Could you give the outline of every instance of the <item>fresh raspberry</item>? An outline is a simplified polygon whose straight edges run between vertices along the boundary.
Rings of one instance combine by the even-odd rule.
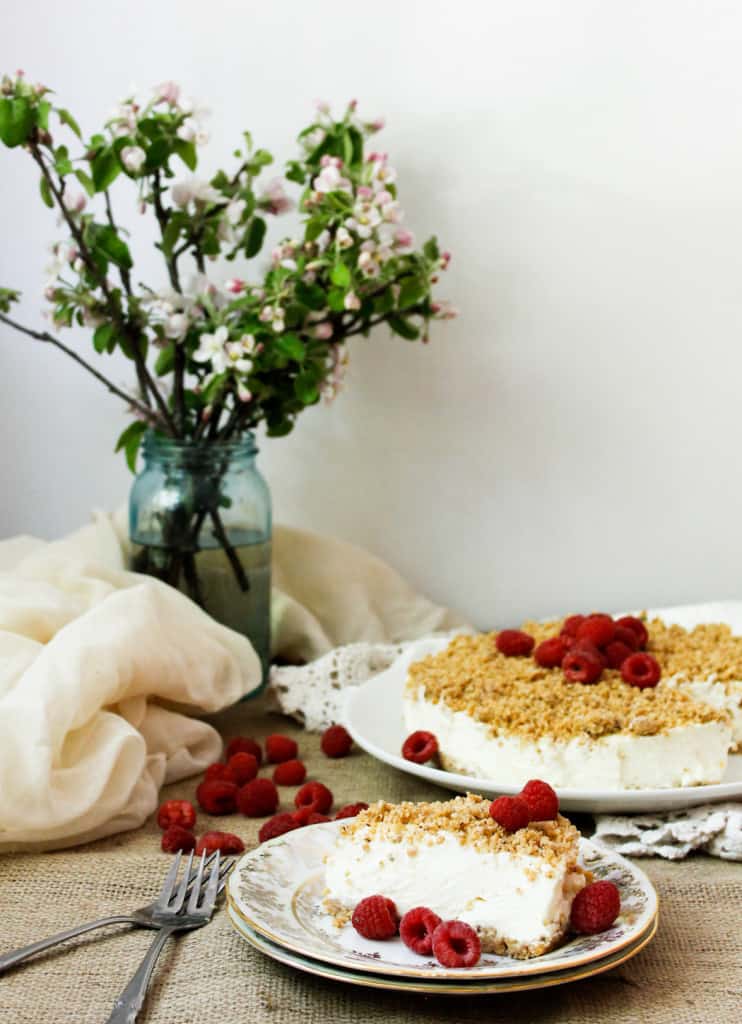
[[[226,748],[225,757],[227,761],[235,754],[239,752],[244,752],[252,754],[256,758],[258,765],[262,765],[263,755],[260,745],[254,739],[246,737],[239,736],[231,739]]]
[[[607,645],[604,652],[609,668],[614,669],[620,669],[624,661],[634,653],[634,649],[626,644],[619,640],[615,640]]]
[[[204,781],[212,781],[216,780],[237,783],[234,774],[227,764],[219,763],[213,763],[206,768],[204,775]]]
[[[568,648],[562,637],[553,637],[544,641],[537,646],[533,653],[534,660],[541,666],[547,668],[552,668],[560,666]]]
[[[300,785],[304,780],[306,776],[306,768],[304,764],[301,760],[294,759],[278,764],[273,773],[273,781],[278,785],[283,785],[287,786]]]
[[[479,938],[474,929],[464,922],[454,920],[441,922],[436,928],[432,937],[432,951],[439,963],[445,967],[472,967],[479,961],[481,954],[481,946]]]
[[[273,816],[263,823],[258,834],[258,838],[261,843],[284,834],[299,827],[299,823],[295,820],[294,815],[289,812],[282,812]]]
[[[535,779],[527,782],[520,794],[520,799],[527,804],[531,821],[537,821],[556,820],[559,810],[559,799],[553,788],[547,783],[541,780]]]
[[[238,808],[243,815],[250,817],[267,817],[275,812],[279,802],[278,792],[275,785],[271,780],[263,778],[256,778],[245,784],[238,792],[237,803]]]
[[[508,832],[514,832],[528,825],[531,818],[528,803],[520,796],[501,796],[492,802],[489,810],[490,816]]]
[[[400,936],[405,945],[414,952],[424,956],[430,956],[432,952],[432,937],[435,930],[441,922],[441,918],[427,907],[416,907],[407,912],[400,921],[399,930]]]
[[[313,811],[307,814],[304,810],[295,812],[294,816],[297,822],[300,818],[303,825],[313,825],[325,823],[333,820],[326,815]]]
[[[583,934],[592,934],[603,931],[611,926],[620,913],[620,896],[618,888],[610,881],[599,881],[587,885],[576,895],[571,908],[570,921],[574,930]]]
[[[212,815],[222,815],[232,813],[236,810],[238,790],[237,784],[223,780],[209,780],[203,782],[197,787],[196,794],[197,801],[203,810]]]
[[[395,904],[389,899],[381,895],[372,895],[361,900],[356,906],[351,919],[352,925],[359,934],[368,939],[382,940],[392,938],[397,932],[399,919]]]
[[[436,737],[430,732],[420,730],[410,734],[404,742],[402,748],[402,756],[413,763],[422,764],[434,758],[438,751],[438,745]]]
[[[321,741],[321,749],[326,756],[332,758],[341,758],[347,756],[351,749],[352,745],[352,738],[348,732],[341,724],[332,725],[323,733]]]
[[[298,746],[295,740],[289,737],[277,734],[274,734],[267,737],[265,744],[267,760],[271,763],[281,763],[296,758],[298,753]]]
[[[597,649],[592,649],[582,644],[575,644],[568,652],[562,663],[562,667],[565,677],[571,682],[589,684],[597,682],[603,671],[604,661]]]
[[[196,817],[195,809],[190,801],[172,799],[164,802],[160,805],[157,816],[157,825],[164,830],[177,826],[189,830],[195,825]]]
[[[587,617],[579,626],[576,633],[576,640],[591,643],[602,649],[614,639],[616,626],[611,616],[601,613],[596,613]]]
[[[656,686],[661,676],[661,667],[652,655],[641,652],[637,652],[630,655],[621,665],[621,675],[626,683],[643,689]]]
[[[199,855],[205,852],[208,854],[218,851],[224,854],[235,854],[242,853],[245,847],[243,842],[236,834],[220,831],[210,831],[202,835],[199,839],[196,845],[195,852]]]
[[[303,811],[308,808],[308,813],[315,813],[324,814],[330,810],[333,800],[333,794],[325,785],[319,782],[313,781],[302,786],[295,795],[294,803],[297,809]]]
[[[506,629],[498,633],[495,640],[495,645],[498,651],[504,655],[509,657],[530,655],[534,647],[535,641],[533,637],[526,633],[519,630]]]
[[[639,635],[628,627],[617,625],[616,628],[614,640],[622,643],[634,650],[638,650],[640,645],[639,640]]]
[[[258,773],[259,765],[257,760],[254,755],[243,751],[232,754],[227,765],[228,770],[231,771],[238,786],[241,786],[255,778]]]
[[[578,615],[571,615],[564,620],[560,633],[564,635],[575,637],[580,626],[585,620],[585,616],[577,614]]]
[[[364,802],[356,802],[358,803],[349,804],[342,807],[338,810],[335,816],[335,820],[349,818],[357,816],[362,811],[368,808],[368,804]]]
[[[196,838],[192,831],[178,825],[170,825],[163,833],[161,841],[161,848],[164,852],[173,853],[180,851],[187,852],[195,849],[196,843]]]
[[[637,638],[639,650],[645,648],[649,638],[648,632],[644,622],[640,619],[634,616],[626,616],[619,618],[616,622],[617,626],[631,630]]]

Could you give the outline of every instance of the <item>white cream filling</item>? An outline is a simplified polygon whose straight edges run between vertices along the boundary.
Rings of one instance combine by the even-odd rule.
[[[364,845],[362,834],[350,837],[340,835],[333,851],[327,855],[325,878],[329,898],[351,908],[366,896],[379,893],[393,900],[400,915],[417,906],[427,906],[443,919],[460,919],[478,929],[495,929],[501,939],[530,946],[550,943],[560,934],[565,925],[574,895],[584,883],[584,875],[567,868],[566,862],[553,866],[538,858],[500,852],[492,853],[461,844],[456,837],[448,835],[439,843],[414,845],[415,855],[410,856],[406,842],[394,843],[378,837]]]
[[[403,712],[407,731],[426,730],[435,734],[443,760],[450,760],[450,769],[485,779],[504,780],[517,787],[534,777],[542,778],[558,788],[617,790],[685,787],[720,782],[726,770],[727,754],[731,740],[731,725],[716,722],[685,725],[656,735],[612,734],[598,739],[578,738],[562,742],[547,736],[533,741],[510,735],[495,736],[488,725],[478,721],[465,712],[451,710],[442,702],[434,703],[424,699],[422,685],[415,694],[405,690]]]
[[[731,716],[732,728],[732,745],[742,745],[742,681],[735,680],[723,682],[718,680],[712,675],[708,679],[688,681],[677,677],[671,677],[666,680],[667,684],[676,687],[689,695],[694,699],[710,705],[719,710],[728,712]]]

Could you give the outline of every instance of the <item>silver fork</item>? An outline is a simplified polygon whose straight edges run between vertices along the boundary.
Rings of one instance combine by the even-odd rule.
[[[142,1006],[155,964],[168,938],[177,931],[197,929],[210,922],[219,894],[227,881],[220,873],[220,855],[217,851],[206,880],[205,876],[206,856],[202,856],[186,905],[193,855],[191,851],[183,879],[176,890],[178,873],[181,857],[179,853],[167,875],[153,914],[153,919],[159,923],[159,930],[136,973],[116,1001],[107,1024],[133,1024]]]
[[[16,965],[31,956],[92,930],[106,926],[121,923],[127,923],[151,929],[160,929],[160,924],[153,918],[160,902],[156,901],[125,915],[115,915],[79,925],[28,945],[8,952],[0,956],[0,973]],[[195,882],[197,872],[193,871],[189,879],[189,888]],[[222,866],[223,877],[228,871],[231,863],[227,863]],[[207,866],[211,863],[215,854],[211,854],[207,861]]]

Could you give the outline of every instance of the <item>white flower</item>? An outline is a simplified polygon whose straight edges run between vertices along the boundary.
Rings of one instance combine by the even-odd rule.
[[[164,330],[165,336],[176,341],[181,340],[185,335],[191,322],[185,313],[174,313],[166,318]]]
[[[193,360],[202,363],[209,363],[214,373],[222,373],[227,367],[228,360],[225,346],[229,337],[228,327],[221,325],[213,333],[205,332],[199,338],[199,348],[193,353]]]
[[[285,193],[283,182],[280,178],[274,178],[267,185],[261,196],[261,202],[265,204],[270,212],[278,216],[291,208],[293,204],[291,200]]]
[[[175,82],[171,80],[162,83],[155,88],[155,103],[163,101],[172,106],[176,106],[180,96],[180,86]]]
[[[325,228],[316,239],[316,244],[319,252],[323,252],[327,247],[331,240],[331,233]]]
[[[85,208],[87,200],[83,193],[72,190],[65,190],[63,197],[63,202],[67,211],[74,216],[81,213]]]
[[[323,142],[326,137],[326,133],[322,128],[318,127],[304,136],[301,141],[303,146],[308,150],[313,150]]]
[[[287,258],[280,261],[280,266],[291,271],[297,271],[297,264],[295,260],[291,258]]]
[[[368,277],[374,277],[379,275],[380,271],[379,263],[375,260],[372,252],[368,251],[364,251],[360,253],[358,260],[358,268]]]
[[[361,309],[361,302],[358,296],[353,291],[349,291],[344,298],[344,309],[351,311],[355,311]]]
[[[374,228],[380,224],[382,219],[379,209],[371,202],[365,201],[361,201],[356,203],[353,209],[353,216],[345,221],[346,227],[356,232],[360,237],[365,239],[370,238],[373,232]]]
[[[341,226],[336,233],[336,240],[337,246],[341,249],[345,249],[351,247],[354,242],[353,237],[345,227]]]
[[[351,192],[351,185],[349,180],[341,175],[339,168],[334,165],[329,165],[324,167],[320,173],[314,180],[312,184],[314,190],[320,193],[329,193],[335,191],[340,191]]]
[[[252,399],[252,395],[246,386],[242,382],[238,382],[237,389],[237,395],[239,400],[244,403],[249,401]]]
[[[240,342],[227,343],[225,347],[227,358],[229,368],[243,374],[249,373],[252,368],[252,360],[246,355],[243,347]]]
[[[246,201],[243,199],[232,199],[226,207],[225,214],[227,221],[233,226],[237,225],[241,219],[246,207]]]
[[[144,149],[138,146],[127,146],[122,148],[120,154],[120,158],[125,168],[132,173],[138,173],[146,159],[146,154]]]
[[[194,178],[179,182],[171,186],[171,194],[174,204],[181,208],[186,208],[192,201],[196,204],[220,204],[227,203],[228,199],[223,196],[205,180]]]

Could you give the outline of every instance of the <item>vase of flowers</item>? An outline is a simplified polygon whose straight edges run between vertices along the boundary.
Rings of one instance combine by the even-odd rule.
[[[58,211],[63,237],[55,241],[45,294],[52,330],[32,328],[9,316],[19,292],[0,287],[0,321],[31,339],[59,348],[125,403],[133,418],[116,443],[135,472],[140,451],[145,462],[131,493],[130,526],[135,569],[155,575],[180,589],[220,620],[248,635],[267,664],[270,603],[270,498],[255,464],[255,430],[260,427],[269,438],[289,434],[301,410],[335,396],[346,372],[349,340],[385,323],[402,340],[427,342],[430,322],[456,315],[450,304],[433,301],[431,290],[450,258],[431,237],[419,250],[402,220],[395,173],[385,153],[367,150],[367,142],[383,125],[360,119],[353,101],[337,119],[326,104],[318,104],[315,120],[298,135],[299,154],[285,166],[285,179],[260,180],[273,158],[244,132],[232,166],[203,179],[196,176],[199,148],[207,142],[203,110],[183,98],[175,82],[162,83],[148,98],[126,97],[98,133],[85,140],[71,112],[54,104],[50,90],[17,73],[0,81],[0,143],[26,152],[37,169],[41,200]],[[134,268],[129,232],[115,213],[112,193],[122,181],[132,185],[140,215],[153,215],[166,283],[143,284]],[[296,207],[299,217],[294,235],[278,242],[258,274],[248,275],[244,267],[261,253],[271,219]],[[62,329],[88,327],[97,365],[59,337]],[[115,384],[103,363],[116,352],[131,363],[132,386]],[[75,155],[57,133],[69,134],[80,152]],[[227,275],[224,267],[238,261],[239,272]],[[286,181],[297,189],[296,201],[289,198]]]

